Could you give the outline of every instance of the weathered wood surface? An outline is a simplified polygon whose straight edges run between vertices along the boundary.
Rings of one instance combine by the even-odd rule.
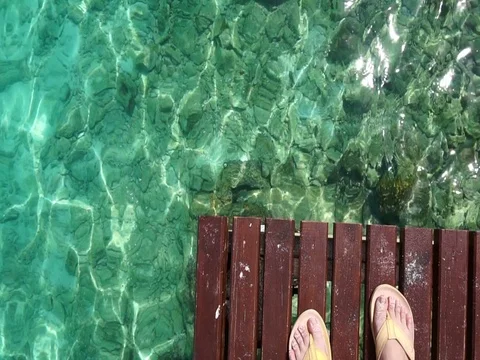
[[[231,289],[229,323],[229,336],[228,359],[256,359],[257,351],[257,329],[259,277],[260,243],[260,234],[261,218],[241,218],[235,217],[233,224],[233,234],[231,268]]]
[[[433,269],[433,230],[422,228],[405,228],[401,234],[401,248],[402,262],[400,278],[400,289],[408,300],[412,310],[415,326],[415,350],[417,359],[431,359],[432,309]]]
[[[436,359],[461,360],[466,359],[466,341],[467,307],[468,277],[468,231],[440,230],[438,234],[438,288],[436,322],[437,326],[436,333]]]
[[[301,223],[299,270],[298,305],[298,312],[301,313],[308,309],[315,309],[325,318],[326,298],[327,266],[328,264],[327,257],[328,224],[316,222],[304,222]]]
[[[385,284],[396,285],[396,250],[397,228],[393,226],[369,225],[367,228],[367,251],[366,264],[365,287],[365,304],[364,309],[365,313],[364,332],[364,359],[375,358],[375,349],[373,336],[371,331],[369,318],[370,306],[370,298],[373,292],[378,285]]]
[[[194,358],[201,360],[205,359],[220,360],[224,359],[225,339],[225,323],[226,273],[228,249],[227,247],[228,233],[227,217],[200,217],[198,229],[198,240],[196,282],[196,307],[194,341]]]
[[[264,283],[265,285],[263,289],[263,302],[262,341],[262,359],[287,359],[287,353],[291,319],[292,289],[293,258],[294,236],[295,229],[293,220],[287,220],[267,219],[266,223],[265,246]]]
[[[336,223],[334,227],[334,257],[333,270],[331,335],[332,356],[337,359],[350,360],[357,360],[359,352],[359,336],[360,310],[361,280],[361,257],[362,227],[358,224],[342,224]]]
[[[399,244],[394,226],[371,225],[367,227],[366,241],[362,240],[362,227],[358,224],[334,224],[333,241],[328,238],[328,224],[306,221],[301,223],[300,236],[295,238],[294,222],[290,220],[267,219],[265,235],[260,232],[261,218],[234,218],[231,251],[229,287],[230,292],[227,300],[228,219],[224,217],[200,217],[199,222],[197,264],[197,282],[194,351],[195,359],[207,359],[222,360],[227,354],[229,359],[255,359],[259,348],[264,359],[286,359],[289,333],[291,324],[292,293],[298,290],[298,312],[314,307],[324,316],[326,304],[326,281],[332,281],[331,335],[332,353],[335,358],[356,360],[360,349],[358,341],[360,306],[364,306],[365,315],[364,334],[364,359],[374,358],[374,350],[369,321],[369,299],[376,286],[383,283],[398,285],[411,305],[415,323],[415,350],[417,359],[469,359],[480,360],[480,234],[463,231],[406,228],[401,230]],[[365,303],[360,305],[361,283],[365,280]],[[225,325],[227,308],[229,309],[227,330]]]

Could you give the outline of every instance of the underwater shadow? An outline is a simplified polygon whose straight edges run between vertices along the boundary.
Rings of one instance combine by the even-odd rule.
[[[254,0],[258,3],[268,8],[276,7],[288,1],[289,0]]]

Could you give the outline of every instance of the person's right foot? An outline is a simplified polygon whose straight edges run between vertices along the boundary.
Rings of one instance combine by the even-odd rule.
[[[387,317],[387,312],[400,329],[402,329],[413,343],[414,333],[413,320],[407,309],[402,306],[392,297],[381,296],[376,299],[374,311],[373,326],[374,336],[376,337]],[[408,358],[402,346],[395,340],[388,340],[382,353],[380,360],[407,360]]]

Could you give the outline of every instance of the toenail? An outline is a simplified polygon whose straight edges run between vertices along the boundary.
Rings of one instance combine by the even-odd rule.
[[[380,304],[384,304],[385,303],[385,299],[384,296],[380,296],[379,298],[379,302]]]

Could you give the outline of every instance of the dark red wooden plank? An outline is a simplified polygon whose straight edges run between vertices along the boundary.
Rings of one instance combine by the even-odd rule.
[[[460,360],[464,360],[466,356],[466,314],[468,282],[468,231],[440,230],[438,240],[439,240],[438,271],[438,311],[436,315],[438,323],[437,334],[437,352],[436,350],[437,359]]]
[[[378,285],[387,284],[395,286],[396,280],[396,241],[397,237],[396,226],[370,225],[367,228],[367,243],[366,266],[365,293],[365,307],[364,336],[364,359],[368,359],[375,358],[375,347],[369,319],[370,305],[370,299],[373,292]]]
[[[229,323],[229,338],[228,359],[256,359],[257,355],[257,322],[258,306],[260,243],[260,234],[261,218],[241,218],[235,217],[233,223],[233,241],[230,278],[231,276],[231,287]]]
[[[289,220],[267,219],[266,224],[264,279],[263,310],[262,333],[262,359],[277,359],[281,360],[287,358],[288,342],[291,318],[292,286],[293,264],[294,226],[293,220]]]
[[[304,221],[301,224],[300,253],[299,265],[300,263],[299,276],[298,303],[298,312],[299,314],[308,309],[315,309],[325,318],[326,295],[325,295],[327,276],[327,251],[328,229],[328,223]]]
[[[345,360],[357,360],[359,349],[359,334],[360,300],[361,274],[361,256],[362,228],[360,224],[347,224],[335,223],[334,228],[334,252],[333,275],[332,300],[331,338],[332,354],[333,358]]]
[[[472,250],[473,252],[472,257],[473,261],[472,268],[472,276],[471,291],[472,297],[471,322],[472,320],[471,329],[471,344],[472,360],[480,360],[480,232],[472,233]]]
[[[401,233],[401,250],[402,260],[400,266],[400,289],[408,301],[411,307],[413,315],[415,327],[415,348],[416,358],[421,359],[431,359],[432,307],[433,267],[433,230],[422,228],[404,228]]]
[[[227,217],[200,217],[198,229],[197,268],[196,301],[194,343],[194,358],[199,360],[208,359],[220,360],[224,358],[225,332],[225,315],[226,277],[228,228]]]

